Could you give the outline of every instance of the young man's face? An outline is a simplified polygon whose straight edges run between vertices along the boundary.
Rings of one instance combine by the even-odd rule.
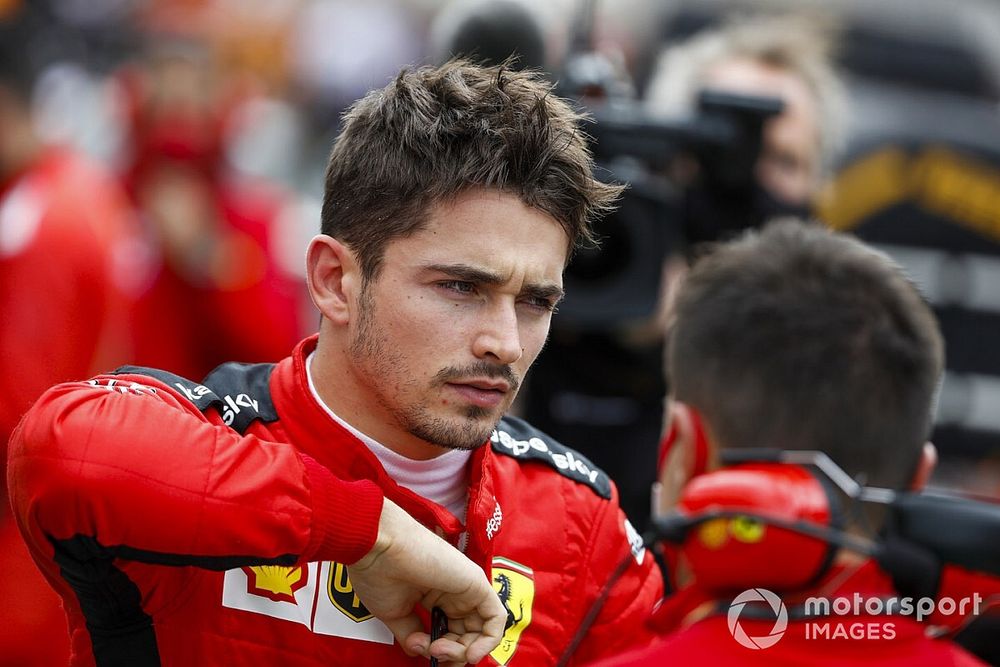
[[[494,190],[475,190],[432,208],[427,225],[415,234],[388,243],[378,277],[362,291],[357,310],[360,315],[351,325],[349,354],[355,381],[390,432],[381,437],[421,441],[451,448],[473,448],[483,443],[513,400],[526,372],[542,348],[549,329],[551,309],[562,293],[562,272],[567,258],[568,238],[560,225],[547,214],[523,204],[517,197]]]

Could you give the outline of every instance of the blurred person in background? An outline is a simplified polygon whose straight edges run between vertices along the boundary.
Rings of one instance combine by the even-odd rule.
[[[36,130],[32,109],[32,91],[48,55],[38,37],[39,18],[24,6],[0,15],[0,314],[0,458],[3,467],[0,488],[6,489],[7,442],[19,419],[41,393],[50,385],[119,365],[131,359],[129,324],[132,282],[142,269],[130,257],[137,245],[138,230],[127,197],[112,173],[65,146],[50,145]],[[0,504],[0,585],[4,601],[0,608],[0,663],[25,666],[67,664],[69,652],[65,618],[57,598],[31,562],[5,501]]]
[[[802,15],[730,16],[721,27],[708,28],[682,43],[666,47],[654,68],[645,98],[646,108],[654,117],[677,118],[694,114],[700,92],[708,90],[752,96],[776,98],[782,103],[782,111],[764,124],[760,155],[755,166],[756,188],[742,210],[726,208],[726,201],[690,202],[686,222],[685,238],[691,243],[716,239],[745,228],[756,227],[775,216],[807,214],[825,182],[843,145],[846,126],[844,90],[833,64],[834,34],[823,20]],[[697,178],[695,174],[679,178]]]
[[[719,469],[725,455],[767,450],[823,452],[851,479],[872,487],[895,490],[920,489],[928,480],[937,457],[927,439],[943,365],[943,342],[933,312],[896,263],[857,240],[792,220],[783,220],[719,246],[696,262],[679,290],[668,350],[670,456],[662,473],[662,513],[682,508],[693,515],[723,510],[783,518],[787,524],[769,525],[726,515],[690,526],[685,543],[686,567],[681,587],[656,613],[665,638],[651,648],[604,661],[599,665],[655,665],[667,663],[829,665],[983,665],[949,641],[928,638],[925,625],[904,614],[880,615],[864,606],[851,614],[814,617],[799,612],[808,597],[881,599],[900,594],[882,562],[816,535],[789,539],[781,525],[831,526],[870,541],[880,532],[886,515],[871,506],[842,508],[839,517],[820,481],[803,467],[750,457],[751,464]],[[730,601],[740,590],[765,588],[781,595],[780,630],[772,607],[763,616],[750,611],[725,614]],[[809,635],[810,624],[817,621],[865,628],[864,634],[832,639]],[[775,543],[768,559],[761,556],[768,544]]]
[[[123,68],[117,77],[125,103],[123,122],[127,132],[125,182],[144,224],[150,270],[135,311],[135,363],[163,368],[188,377],[201,377],[228,359],[277,361],[305,333],[306,296],[303,278],[287,270],[278,256],[281,236],[296,235],[292,197],[275,183],[237,172],[225,159],[229,124],[241,101],[236,79],[227,78],[214,65],[204,45],[154,35],[145,55]]]
[[[380,505],[401,507],[487,572],[507,613],[502,639],[489,660],[502,665],[580,664],[651,640],[642,621],[663,591],[658,569],[620,508],[614,484],[589,461],[518,419],[504,416],[545,339],[572,249],[589,237],[591,221],[612,207],[622,188],[597,181],[576,113],[534,74],[455,61],[438,68],[405,69],[385,89],[375,90],[352,106],[329,159],[321,230],[306,251],[310,295],[322,314],[318,334],[302,341],[278,364],[225,363],[199,383],[162,370],[130,366],[92,380],[55,386],[36,403],[11,440],[11,497],[24,535],[40,568],[63,597],[72,628],[75,664],[208,664],[226,660],[311,665],[321,662],[418,665],[428,649],[378,620],[358,561],[371,547]],[[464,646],[487,628],[459,616],[448,621],[449,660],[464,661]],[[419,630],[414,605],[435,603],[433,590],[394,608]],[[439,554],[415,555],[413,564],[433,568]]]
[[[658,302],[646,318],[636,321],[611,323],[602,330],[588,330],[554,320],[552,337],[527,390],[524,415],[557,438],[576,443],[580,450],[604,468],[620,486],[624,507],[636,525],[645,525],[649,516],[649,489],[655,478],[657,446],[661,436],[663,402],[662,344],[673,291],[680,282],[693,247],[759,225],[775,215],[807,212],[825,180],[843,136],[844,116],[841,85],[832,63],[832,36],[822,23],[798,15],[731,17],[725,25],[706,30],[681,43],[668,45],[658,60],[643,104],[650,118],[673,122],[696,115],[698,95],[704,90],[777,98],[784,104],[783,111],[764,123],[762,147],[747,189],[723,193],[706,185],[716,174],[699,172],[699,165],[682,154],[673,160],[664,176],[680,194],[677,219],[663,219],[662,224],[678,227],[671,232],[680,243],[663,262]],[[582,356],[590,360],[586,365],[577,362]]]
[[[444,4],[435,16],[430,29],[431,52],[436,62],[442,63],[453,57],[461,57],[488,65],[497,65],[514,57],[513,67],[546,71],[551,65],[544,31],[540,20],[526,4],[519,0],[455,0]]]

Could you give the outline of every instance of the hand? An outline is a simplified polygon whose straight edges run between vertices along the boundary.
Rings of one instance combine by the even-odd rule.
[[[477,663],[499,644],[504,631],[506,612],[483,571],[453,547],[418,523],[398,506],[386,499],[383,507],[377,540],[372,550],[356,563],[347,567],[356,594],[369,610],[386,624],[407,654],[430,657],[456,664]],[[440,607],[449,618],[449,633],[432,643],[414,609],[418,603],[427,608]]]

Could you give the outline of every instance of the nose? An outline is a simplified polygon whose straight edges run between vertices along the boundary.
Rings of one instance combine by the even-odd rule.
[[[501,364],[512,364],[520,359],[524,351],[521,342],[518,318],[515,306],[512,302],[499,305],[484,312],[484,319],[481,323],[473,345],[473,352],[478,359],[482,359]]]

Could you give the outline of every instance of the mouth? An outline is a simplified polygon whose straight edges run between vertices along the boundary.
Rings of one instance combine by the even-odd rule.
[[[479,379],[472,379],[447,383],[447,387],[458,394],[467,402],[478,407],[492,409],[502,404],[511,390],[510,384],[502,380]]]

